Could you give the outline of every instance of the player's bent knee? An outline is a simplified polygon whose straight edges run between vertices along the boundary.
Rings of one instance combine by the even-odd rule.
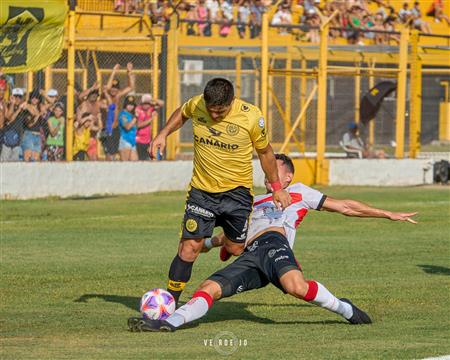
[[[222,294],[221,288],[219,284],[217,282],[210,280],[205,280],[197,289],[196,291],[203,291],[207,293],[215,300],[217,300],[221,298]]]
[[[297,270],[291,270],[281,276],[280,282],[286,292],[291,295],[297,298],[303,299],[306,294],[308,290],[308,285],[306,281],[305,281],[301,272]]]

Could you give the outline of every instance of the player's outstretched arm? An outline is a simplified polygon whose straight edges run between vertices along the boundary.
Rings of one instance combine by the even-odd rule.
[[[327,197],[323,204],[322,209],[327,211],[340,213],[346,216],[360,217],[364,217],[383,218],[389,219],[393,221],[406,221],[417,225],[417,222],[411,218],[413,216],[417,214],[417,212],[413,212],[403,213],[393,212],[386,210],[374,208],[368,205],[358,201],[352,200],[341,200]]]

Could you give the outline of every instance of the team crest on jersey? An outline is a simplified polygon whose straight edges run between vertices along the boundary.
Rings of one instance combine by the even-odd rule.
[[[185,224],[186,229],[190,232],[192,233],[193,232],[197,229],[198,225],[196,221],[197,220],[192,219],[188,219]]]
[[[264,128],[265,124],[265,121],[263,117],[260,117],[258,120],[258,125],[260,128]]]
[[[248,106],[244,104],[242,104],[241,109],[241,111],[245,112],[249,112],[250,110],[249,106]]]
[[[212,136],[219,136],[223,133],[222,132],[217,130],[213,128],[208,128],[208,129],[210,132]]]
[[[233,136],[237,135],[239,132],[239,126],[235,124],[229,124],[228,126],[227,124],[226,130],[228,135]]]

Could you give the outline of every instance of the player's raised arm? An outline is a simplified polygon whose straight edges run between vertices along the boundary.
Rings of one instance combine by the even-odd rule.
[[[418,213],[417,212],[399,213],[381,209],[374,208],[368,205],[358,201],[352,200],[341,200],[327,197],[323,204],[322,209],[327,211],[340,213],[346,216],[360,217],[364,217],[383,218],[389,219],[393,221],[406,221],[414,224],[418,223],[414,220],[410,218]]]
[[[267,179],[271,185],[273,196],[273,200],[275,204],[283,209],[291,204],[291,198],[288,192],[283,189],[281,182],[279,178],[277,165],[275,156],[272,148],[270,144],[262,149],[256,149],[258,155],[260,160],[261,166],[265,174]]]

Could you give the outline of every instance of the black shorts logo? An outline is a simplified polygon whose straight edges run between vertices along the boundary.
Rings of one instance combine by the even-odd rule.
[[[203,208],[199,206],[191,204],[187,204],[186,207],[186,211],[190,213],[198,215],[203,217],[210,218],[214,218],[214,214],[210,211]]]
[[[188,219],[185,224],[186,229],[190,232],[192,233],[193,232],[197,229],[198,225],[196,220],[192,219]]]

